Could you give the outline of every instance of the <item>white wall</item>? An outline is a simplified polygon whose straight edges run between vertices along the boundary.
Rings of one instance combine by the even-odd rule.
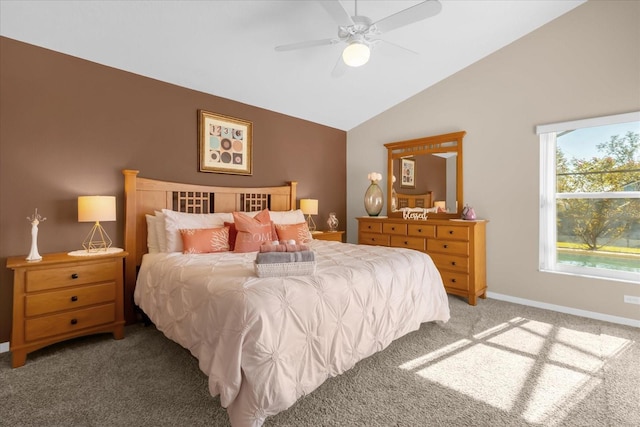
[[[355,217],[365,215],[362,199],[367,185],[366,174],[371,171],[386,172],[386,152],[384,143],[463,130],[467,131],[464,143],[464,202],[474,206],[477,216],[491,220],[487,229],[487,263],[489,292],[631,319],[640,319],[639,306],[623,303],[623,295],[640,295],[640,285],[596,279],[538,272],[539,142],[534,130],[536,125],[640,110],[640,1],[590,1],[432,87],[348,132],[347,139],[347,192],[348,242],[357,242],[357,223]]]

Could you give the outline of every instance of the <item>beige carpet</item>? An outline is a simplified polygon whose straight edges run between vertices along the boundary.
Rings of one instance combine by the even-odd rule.
[[[457,297],[450,297],[453,318],[446,324],[427,323],[419,330],[394,342],[389,348],[359,363],[350,371],[327,382],[286,411],[268,419],[266,426],[627,426],[640,426],[640,330],[632,328],[494,300],[481,300],[473,308]],[[228,426],[228,419],[218,400],[209,395],[206,377],[199,371],[195,358],[151,327],[134,325],[126,328],[126,338],[118,342],[105,335],[84,338],[54,345],[29,355],[25,367],[11,370],[9,353],[0,354],[0,426]]]

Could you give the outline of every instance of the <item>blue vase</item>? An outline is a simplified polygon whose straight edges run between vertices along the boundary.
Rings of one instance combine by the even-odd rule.
[[[372,181],[370,185],[367,189],[365,193],[364,202],[366,212],[370,216],[378,216],[382,210],[383,206],[383,194],[382,189],[378,186],[377,181]]]

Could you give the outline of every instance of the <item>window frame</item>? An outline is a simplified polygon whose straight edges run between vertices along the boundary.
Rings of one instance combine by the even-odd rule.
[[[565,131],[640,121],[640,111],[627,113],[536,126],[536,132],[539,137],[540,149],[540,185],[539,264],[539,271],[575,275],[636,283],[640,284],[640,278],[638,273],[625,271],[582,266],[575,266],[557,262],[557,199],[562,198],[596,198],[605,194],[609,197],[640,198],[640,191],[627,192],[585,193],[575,197],[575,193],[556,194],[556,180],[557,166],[556,162],[557,134]]]

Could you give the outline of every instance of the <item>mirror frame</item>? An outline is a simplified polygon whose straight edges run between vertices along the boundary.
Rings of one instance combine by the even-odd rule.
[[[453,213],[429,213],[428,218],[444,219],[449,218],[460,218],[464,206],[463,197],[463,154],[462,145],[466,131],[457,132],[415,139],[384,144],[388,151],[387,180],[387,217],[402,217],[402,212],[391,212],[391,203],[393,168],[393,163],[395,159],[406,157],[413,157],[419,155],[449,152],[453,152],[457,153],[456,172],[456,184],[457,212]],[[445,144],[455,142],[455,146]]]

